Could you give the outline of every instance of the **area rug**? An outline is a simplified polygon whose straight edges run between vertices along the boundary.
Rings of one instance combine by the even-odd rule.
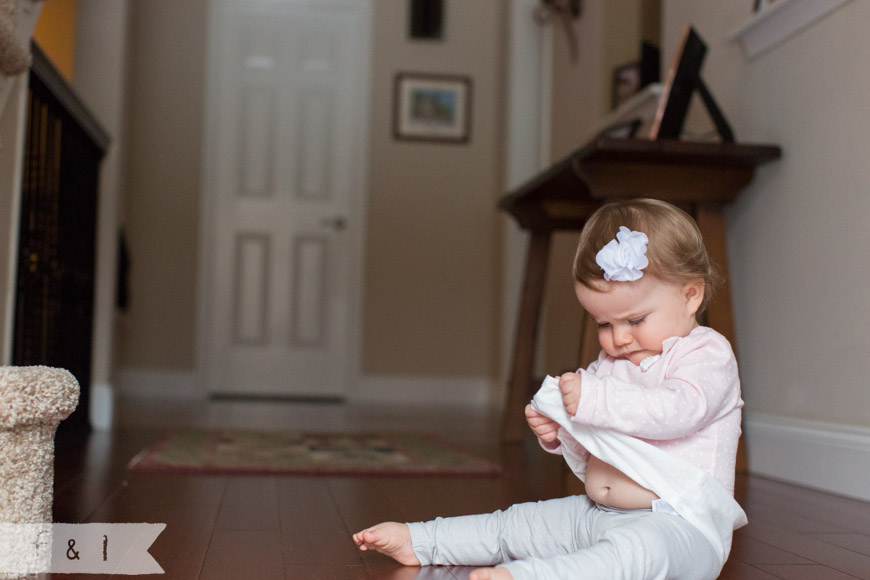
[[[128,466],[131,471],[146,472],[208,474],[267,474],[336,476],[365,475],[429,475],[494,476],[502,473],[498,465],[458,449],[431,435],[411,432],[371,433],[318,433],[293,431],[211,430],[186,429],[171,432],[133,458]]]

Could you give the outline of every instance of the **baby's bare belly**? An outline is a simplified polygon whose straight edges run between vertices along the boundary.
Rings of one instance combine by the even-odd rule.
[[[585,480],[586,493],[589,498],[598,503],[622,509],[643,509],[650,508],[653,500],[659,499],[656,494],[640,485],[617,469],[593,456],[590,456],[586,469]]]

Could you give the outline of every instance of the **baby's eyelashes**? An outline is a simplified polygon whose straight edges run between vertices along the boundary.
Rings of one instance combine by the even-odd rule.
[[[636,326],[641,324],[646,321],[646,316],[636,318],[627,320],[627,323],[632,326]],[[609,328],[612,324],[609,322],[597,322],[598,328]]]

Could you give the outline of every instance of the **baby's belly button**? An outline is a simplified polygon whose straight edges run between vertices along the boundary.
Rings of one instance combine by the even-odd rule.
[[[617,469],[591,456],[587,466],[586,477],[586,492],[588,497],[598,503],[624,509],[633,509],[650,508],[652,500],[659,499],[656,494],[640,485]]]
[[[607,498],[610,494],[612,486],[610,481],[604,478],[591,474],[587,471],[585,486],[587,495],[596,502],[607,504]]]

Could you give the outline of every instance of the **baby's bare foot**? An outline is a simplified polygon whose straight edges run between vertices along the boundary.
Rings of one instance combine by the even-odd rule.
[[[491,568],[480,568],[472,571],[469,577],[469,580],[513,580],[512,574],[504,567],[495,567]]]
[[[384,522],[354,534],[352,538],[361,551],[373,550],[393,558],[398,562],[406,566],[420,566],[420,562],[412,550],[410,532],[406,524],[391,522]]]

